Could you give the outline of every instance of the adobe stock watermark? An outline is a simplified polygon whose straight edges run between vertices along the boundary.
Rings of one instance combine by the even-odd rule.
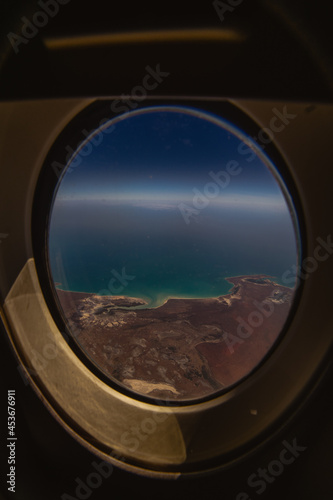
[[[221,22],[225,21],[225,14],[230,13],[232,13],[235,9],[237,7],[242,4],[244,0],[228,0],[224,2],[225,1],[218,0],[214,0],[213,5],[214,8],[218,15]]]
[[[24,367],[19,364],[17,368],[21,376],[23,381],[26,386],[29,384],[29,377],[37,377],[46,370],[50,362],[55,359],[58,355],[59,351],[59,347],[52,335],[51,332],[47,332],[44,337],[49,339],[49,341],[45,343],[41,351],[38,351],[32,347],[30,359],[32,367]],[[67,341],[69,340],[69,336],[63,332],[62,334]],[[74,338],[76,333],[74,331],[72,337]]]
[[[75,488],[75,496],[65,493],[60,496],[61,500],[87,500],[92,495],[93,491],[97,489],[102,486],[103,482],[111,476],[113,472],[113,465],[103,460],[99,462],[95,461],[91,464],[93,471],[88,474],[84,480],[82,478],[78,477],[75,478],[76,487]]]
[[[49,330],[45,335],[45,340],[50,340],[44,344],[40,352],[33,348],[32,347],[30,359],[32,367],[27,367],[23,368],[20,364],[17,368],[25,384],[28,385],[29,381],[29,376],[34,377],[40,376],[40,374],[46,370],[50,361],[54,360],[58,355],[59,351],[59,347]],[[114,269],[111,271],[112,277],[108,284],[108,288],[99,291],[98,295],[119,295],[128,285],[130,281],[134,280],[137,276],[128,275],[124,266],[120,273]],[[71,326],[70,337],[67,333],[62,332],[63,336],[68,342],[70,338],[76,338],[80,331],[73,325]]]
[[[333,246],[332,235],[327,235],[326,241],[320,237],[315,238],[318,244],[315,248],[312,256],[309,256],[302,260],[302,264],[298,266],[294,265],[282,275],[282,282],[287,285],[294,283],[297,277],[302,281],[307,280],[312,273],[316,272],[318,268],[320,263],[327,261],[329,257],[333,254]]]
[[[146,417],[139,423],[130,427],[128,431],[123,432],[120,439],[121,443],[128,452],[134,453],[146,439],[157,431],[159,425],[167,420],[170,414],[167,409],[169,403],[165,401],[153,400],[165,408],[164,412],[152,411],[150,417]],[[104,460],[100,462],[93,461],[92,464],[93,471],[89,473],[84,480],[79,477],[75,477],[75,496],[64,493],[61,496],[61,500],[88,500],[95,490],[101,486],[106,479],[110,478],[114,470],[114,468],[112,464]],[[113,453],[109,456],[124,463],[126,462],[126,457]]]
[[[165,411],[161,412],[156,411],[152,411],[149,417],[145,417],[141,422],[136,425],[131,426],[128,431],[124,432],[121,437],[121,442],[124,447],[129,451],[133,453],[139,449],[141,443],[147,440],[149,436],[153,435],[158,429],[159,425],[165,422],[170,416],[170,412],[167,401],[157,401],[162,407],[163,405]]]
[[[276,108],[272,109],[273,116],[271,118],[269,122],[269,127],[262,127],[259,132],[257,136],[253,136],[250,138],[262,148],[260,149],[264,149],[274,140],[275,136],[285,130],[285,129],[291,122],[291,121],[297,119],[297,114],[289,113],[285,104],[281,111]],[[238,147],[238,153],[241,155],[249,155],[246,159],[247,162],[252,162],[257,156],[256,152],[253,149],[253,145],[251,148],[251,141],[244,140]]]
[[[114,269],[111,272],[112,276],[113,276],[110,280],[108,284],[108,289],[101,289],[98,293],[98,295],[118,295],[128,286],[129,282],[135,280],[136,276],[127,274],[125,267],[121,268],[121,273]]]
[[[286,467],[293,464],[302,453],[307,450],[307,447],[299,445],[297,442],[297,438],[293,438],[292,444],[285,440],[282,443],[283,447],[280,452],[277,458],[270,461],[265,468],[259,468],[247,478],[247,484],[250,489],[251,487],[251,493],[241,492],[236,496],[235,500],[251,500],[254,498],[254,494],[259,495],[263,494],[269,485],[275,482],[278,477],[282,475]]]
[[[192,204],[182,203],[178,204],[178,208],[186,224],[191,223],[191,218],[199,215],[201,211],[207,207],[213,199],[219,196],[222,190],[226,189],[230,183],[232,178],[241,174],[243,169],[239,161],[234,159],[228,162],[225,169],[215,173],[211,170],[208,174],[214,182],[207,182],[202,191],[196,188],[192,190],[194,194]],[[239,155],[244,156],[247,162],[252,162],[258,155],[253,146],[256,142],[261,149],[265,149],[267,145],[273,141],[277,133],[281,133],[297,116],[288,112],[286,104],[281,111],[276,108],[271,109],[273,114],[269,122],[269,127],[265,127],[261,128],[258,134],[247,139],[243,139],[239,144],[237,151]]]
[[[239,316],[236,319],[238,323],[236,334],[228,333],[224,333],[223,338],[227,346],[230,353],[234,353],[234,346],[238,344],[243,344],[246,339],[250,338],[254,331],[263,324],[265,320],[272,316],[275,310],[274,303],[266,298],[263,302],[253,301],[254,308],[248,316],[246,320]],[[320,262],[325,262],[333,253],[333,245],[332,236],[328,234],[326,241],[320,237],[316,238],[317,245],[313,251],[313,255],[305,258],[299,266],[294,265],[288,270],[283,273],[281,281],[286,285],[296,284],[297,288],[302,281],[307,280],[311,274],[317,271]]]
[[[196,188],[192,190],[194,194],[191,205],[182,202],[178,204],[178,208],[186,224],[190,223],[192,217],[199,215],[199,213],[209,205],[212,200],[220,195],[223,190],[227,188],[231,181],[232,177],[239,176],[243,169],[236,160],[231,160],[226,164],[226,168],[216,173],[210,170],[209,175],[212,181],[206,183],[202,191]]]
[[[41,10],[35,12],[30,21],[25,15],[21,19],[22,23],[21,34],[19,35],[10,31],[7,35],[7,37],[10,42],[15,54],[18,54],[21,43],[25,45],[39,33],[40,29],[45,27],[48,23],[50,19],[55,17],[58,13],[60,9],[60,6],[68,4],[71,0],[39,0],[38,4],[41,8]]]
[[[115,124],[108,127],[105,125],[110,122],[110,116],[106,116],[99,122],[99,126],[96,129],[88,131],[86,128],[81,131],[82,139],[78,144],[75,150],[69,145],[66,146],[67,155],[64,164],[54,160],[51,165],[58,179],[70,161],[70,167],[65,171],[70,173],[82,163],[83,159],[89,156],[95,148],[99,146],[103,141],[105,137],[112,133],[115,129]],[[134,86],[129,95],[122,94],[119,99],[111,101],[110,109],[113,114],[124,114],[136,109],[148,96],[148,92],[156,89],[171,73],[162,70],[159,63],[154,68],[148,65],[145,67],[146,73],[142,80],[141,84]]]

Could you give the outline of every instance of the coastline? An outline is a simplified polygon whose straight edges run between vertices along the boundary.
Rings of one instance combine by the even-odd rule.
[[[61,283],[57,283],[55,287],[58,297],[61,295],[63,299],[67,296],[75,300],[93,297],[107,298],[111,300],[111,298],[116,301],[122,300],[135,301],[143,301],[145,304],[128,306],[119,306],[117,307],[129,310],[157,309],[165,305],[170,301],[189,301],[193,302],[198,301],[214,301],[218,300],[222,297],[227,297],[233,295],[233,290],[239,286],[239,281],[251,279],[256,280],[267,280],[267,283],[261,283],[284,287],[292,291],[294,287],[289,287],[282,285],[275,281],[276,277],[264,274],[255,274],[251,275],[239,275],[222,278],[233,286],[225,293],[220,294],[213,296],[196,296],[168,295],[155,299],[154,301],[147,297],[142,297],[119,295],[101,295],[92,292],[88,292],[65,290],[61,288]],[[152,302],[157,304],[150,306]]]
[[[291,308],[294,292],[273,281],[271,276],[257,274],[227,277],[230,287],[229,292],[212,297],[162,297],[165,303],[156,307],[149,307],[140,299],[123,296],[104,296],[91,293],[62,291],[58,288],[58,298],[64,312],[70,331],[74,332],[77,343],[108,377],[130,389],[149,396],[177,400],[207,396],[218,389],[230,386],[250,372],[265,356],[281,333]]]

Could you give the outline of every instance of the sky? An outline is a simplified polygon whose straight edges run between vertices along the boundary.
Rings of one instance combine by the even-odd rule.
[[[103,133],[100,145],[91,144],[89,155],[84,156],[88,149],[84,149],[74,161],[63,178],[57,194],[57,201],[73,200],[88,201],[97,200],[113,204],[126,203],[138,204],[157,209],[167,209],[183,203],[193,205],[195,194],[208,192],[213,194],[209,197],[211,205],[223,205],[256,209],[284,209],[286,205],[279,186],[272,172],[258,156],[251,162],[237,151],[241,143],[240,132],[236,128],[208,113],[196,112],[190,108],[165,108],[151,107],[145,112],[133,112],[109,125],[114,127],[111,133]],[[234,175],[227,177],[221,173],[224,184],[218,186],[218,191],[210,183],[216,183],[210,173],[216,174],[227,169],[232,161],[234,166]]]
[[[154,290],[151,295],[177,282],[183,293],[199,280],[201,289],[197,293],[214,294],[221,277],[242,274],[267,274],[279,276],[297,262],[299,251],[294,222],[296,218],[286,190],[276,169],[258,148],[257,156],[240,154],[238,149],[245,137],[240,130],[212,114],[183,107],[151,107],[123,115],[114,120],[103,134],[88,138],[90,145],[79,151],[60,181],[51,212],[49,246],[55,282],[68,282],[68,289],[92,291],[104,288],[110,277],[110,270],[125,268],[138,278],[127,286],[126,292],[138,297],[140,290]],[[61,260],[61,271],[57,267]]]

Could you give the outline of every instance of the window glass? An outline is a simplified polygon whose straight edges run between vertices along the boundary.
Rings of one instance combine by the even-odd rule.
[[[182,106],[152,106],[118,116],[90,135],[71,158],[57,186],[50,215],[48,247],[50,269],[56,294],[69,330],[80,348],[113,383],[149,398],[187,402],[214,395],[230,387],[248,375],[264,358],[279,337],[289,315],[297,285],[295,270],[299,260],[300,248],[296,214],[288,192],[278,171],[259,146],[234,125],[209,112]]]

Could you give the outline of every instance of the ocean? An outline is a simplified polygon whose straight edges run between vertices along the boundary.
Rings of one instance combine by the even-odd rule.
[[[295,233],[289,214],[262,210],[234,210],[218,207],[206,207],[186,223],[178,206],[169,206],[154,208],[127,204],[115,205],[106,203],[67,201],[56,205],[53,212],[49,233],[49,262],[54,284],[64,290],[86,292],[104,295],[122,295],[146,299],[149,307],[156,307],[170,297],[184,297],[195,298],[214,297],[226,294],[233,286],[225,279],[231,276],[265,274],[273,277],[276,282],[283,284],[283,274],[298,263],[299,250]]]

